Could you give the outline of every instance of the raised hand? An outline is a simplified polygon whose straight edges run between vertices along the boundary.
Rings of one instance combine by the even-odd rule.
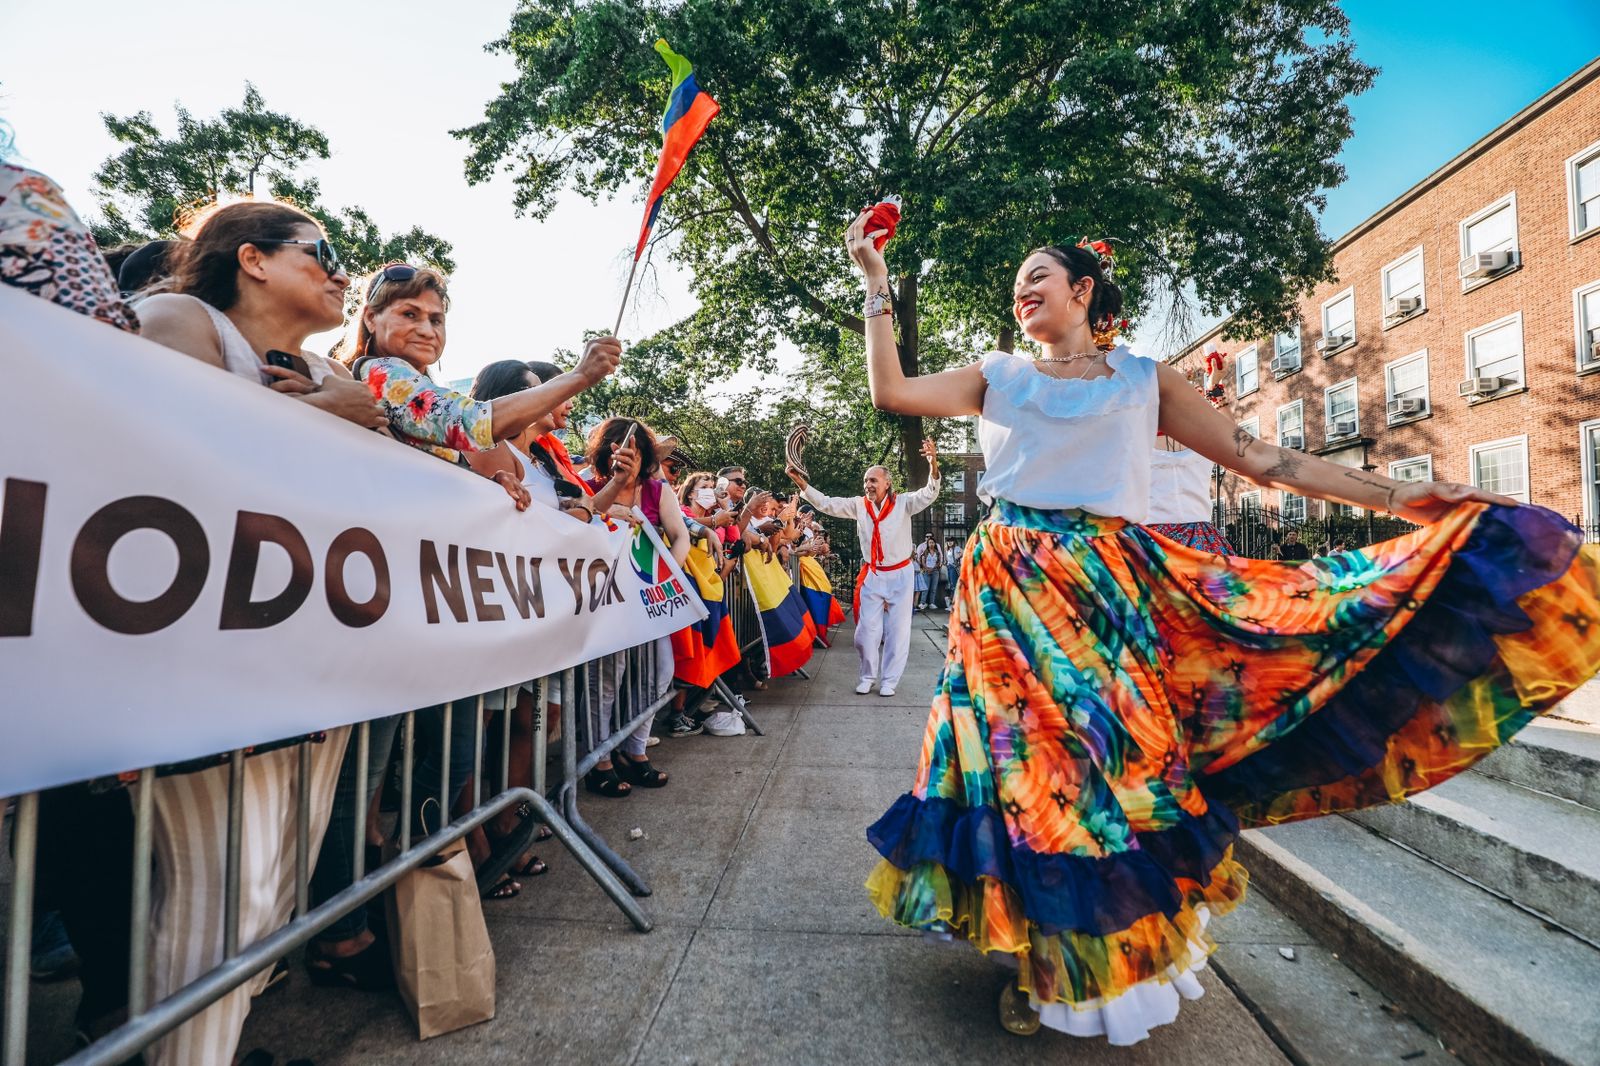
[[[587,341],[575,372],[590,386],[596,384],[614,372],[619,365],[622,348],[621,342],[616,337],[604,336]]]
[[[871,213],[871,207],[860,213],[847,229],[845,243],[852,260],[867,278],[882,278],[887,276],[886,262],[882,254],[874,245],[874,239],[888,231],[879,229],[867,232],[866,225]]]

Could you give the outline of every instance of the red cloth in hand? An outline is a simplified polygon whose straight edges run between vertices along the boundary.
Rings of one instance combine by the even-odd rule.
[[[899,205],[887,199],[874,205],[868,218],[864,232],[870,234],[880,230],[886,231],[874,239],[875,249],[881,252],[889,239],[893,237],[900,218]]]

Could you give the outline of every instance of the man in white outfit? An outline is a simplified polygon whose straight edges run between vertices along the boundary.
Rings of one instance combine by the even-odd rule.
[[[877,682],[880,696],[892,696],[908,659],[915,590],[915,570],[911,557],[913,546],[912,517],[932,504],[941,489],[935,445],[925,440],[921,452],[929,460],[930,478],[922,489],[902,495],[894,494],[888,470],[878,465],[865,471],[862,497],[829,498],[808,484],[793,467],[787,471],[811,506],[827,515],[856,520],[864,564],[858,582],[859,604],[854,641],[860,660],[860,681],[854,692],[865,696]]]

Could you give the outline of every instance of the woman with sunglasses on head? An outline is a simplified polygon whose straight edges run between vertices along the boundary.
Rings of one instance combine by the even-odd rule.
[[[1466,769],[1600,668],[1600,578],[1580,533],[1553,513],[1464,485],[1397,481],[1261,442],[1220,413],[1175,369],[1113,344],[1121,303],[1107,243],[1040,247],[1023,257],[1013,283],[1014,316],[1039,355],[995,351],[960,369],[910,378],[902,371],[891,323],[894,302],[879,238],[865,211],[848,229],[847,251],[866,279],[866,349],[871,399],[880,410],[921,417],[979,416],[985,469],[979,491],[994,507],[967,543],[915,784],[866,834],[884,859],[867,883],[881,914],[909,927],[1012,957],[1018,970],[999,1000],[1001,1025],[1021,1036],[1045,1027],[1130,1045],[1177,1017],[1180,1001],[1202,993],[1196,974],[1212,947],[1205,926],[1243,899],[1246,875],[1231,853],[1239,830],[1397,801]],[[1263,486],[1398,514],[1425,527],[1398,539],[1301,566],[1206,553],[1143,529],[1150,501],[1151,444],[1158,432]]]
[[[179,244],[169,289],[140,303],[143,336],[366,428],[381,428],[386,420],[371,395],[342,368],[304,349],[307,337],[339,325],[348,276],[314,219],[290,206],[261,202],[232,204],[205,214],[189,242]],[[157,777],[154,783],[156,883],[152,921],[152,997],[158,1001],[224,960],[222,856],[227,852],[230,769],[222,767]],[[239,943],[246,946],[282,926],[291,917],[295,894],[298,745],[253,754],[244,760],[243,846],[240,850]],[[156,1042],[145,1054],[151,1064],[231,1061],[253,995],[270,979],[265,971]],[[325,833],[349,728],[327,731],[323,743],[310,743],[310,848],[315,855]],[[265,356],[274,350],[299,360],[294,369],[267,364]]]
[[[544,415],[615,371],[620,358],[621,344],[615,337],[601,337],[586,342],[578,367],[549,381],[490,401],[478,401],[435,382],[429,373],[444,351],[449,300],[446,279],[434,270],[396,263],[381,268],[366,281],[360,307],[336,355],[383,406],[391,432],[400,439],[449,462],[470,467],[472,457],[521,432]]]

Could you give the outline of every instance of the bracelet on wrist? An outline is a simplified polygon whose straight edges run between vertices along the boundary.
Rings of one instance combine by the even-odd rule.
[[[893,316],[892,298],[884,291],[872,291],[866,297],[864,303],[863,318],[868,319],[881,316]]]

